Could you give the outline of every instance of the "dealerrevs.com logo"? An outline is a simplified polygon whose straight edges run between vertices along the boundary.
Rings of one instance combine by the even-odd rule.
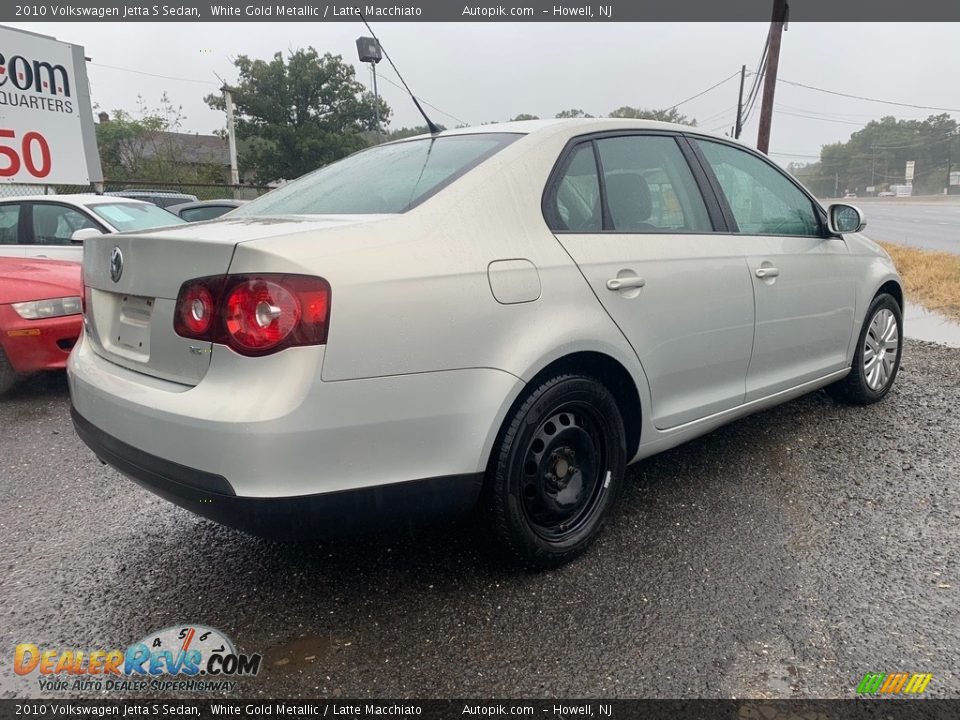
[[[231,640],[218,630],[200,625],[172,626],[148,635],[125,649],[89,649],[45,648],[29,643],[17,644],[14,655],[14,671],[21,676],[36,675],[39,689],[45,691],[109,691],[124,692],[165,691],[228,692],[234,690],[238,684],[235,678],[255,676],[260,670],[262,654],[238,654]]]

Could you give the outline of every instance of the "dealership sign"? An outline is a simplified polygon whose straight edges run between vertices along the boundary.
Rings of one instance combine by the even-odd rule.
[[[28,184],[85,184],[103,180],[97,151],[83,47],[57,41],[51,37],[0,26],[0,182]]]

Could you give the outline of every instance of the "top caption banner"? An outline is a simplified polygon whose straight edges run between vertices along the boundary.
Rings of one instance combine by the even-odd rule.
[[[160,3],[119,0],[62,0],[43,4],[0,3],[0,22],[103,22],[165,22],[357,22],[363,17],[372,22],[588,22],[770,21],[774,0],[618,0],[606,3],[580,3],[569,0],[534,0],[520,4],[481,4],[452,0],[429,0],[424,2],[366,3],[297,1],[274,3],[225,0],[216,3],[195,1]],[[808,22],[859,22],[960,21],[960,0],[793,0],[790,4],[789,21]]]

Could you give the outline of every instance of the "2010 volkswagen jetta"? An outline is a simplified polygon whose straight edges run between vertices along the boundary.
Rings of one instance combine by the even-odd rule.
[[[76,431],[98,456],[149,489],[204,516],[261,533],[298,534],[305,530],[348,529],[363,520],[422,518],[484,505],[491,517],[490,532],[510,555],[527,565],[555,566],[582,551],[605,521],[624,481],[625,466],[748,414],[826,386],[836,398],[864,405],[884,398],[896,378],[901,352],[903,291],[891,259],[864,235],[860,210],[840,203],[826,208],[769,159],[738,143],[687,127],[651,122],[589,119],[515,123],[460,129],[374,147],[309,174],[234,211],[224,220],[87,240],[84,252],[85,332],[68,365]]]

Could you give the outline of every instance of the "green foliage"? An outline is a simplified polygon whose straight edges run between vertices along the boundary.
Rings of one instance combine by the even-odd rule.
[[[960,163],[960,138],[957,134],[957,122],[947,114],[930,115],[926,120],[899,120],[890,115],[870,122],[862,129],[852,134],[848,141],[827,145],[822,148],[819,162],[790,168],[796,177],[820,197],[829,197],[849,191],[863,193],[867,186],[874,186],[879,191],[892,185],[905,183],[905,167],[907,161],[915,161],[915,176],[913,184],[917,194],[941,193],[946,184],[948,158],[952,158],[953,164]]]
[[[612,118],[623,118],[642,119],[660,121],[681,124],[692,126],[696,126],[696,119],[691,119],[681,113],[676,108],[662,109],[652,109],[636,108],[628,106],[622,106],[608,115]]]
[[[114,110],[109,121],[95,125],[98,148],[105,179],[121,181],[135,180],[149,182],[212,183],[224,182],[224,166],[209,164],[201,165],[188,162],[176,134],[180,131],[184,118],[181,106],[174,106],[164,92],[157,108],[149,108],[143,98],[138,96],[136,113],[120,110]]]
[[[534,115],[525,113],[521,113],[510,120],[513,121],[519,121],[536,120],[540,119],[539,116]]]
[[[255,172],[259,182],[295,178],[361,149],[368,144],[364,132],[376,130],[375,99],[356,78],[353,66],[343,62],[342,57],[328,53],[321,55],[311,47],[290,52],[286,58],[279,51],[268,61],[241,55],[234,62],[239,72],[239,83],[231,88],[235,109],[238,146],[244,148],[240,165]],[[388,125],[391,110],[381,98],[378,106],[382,126]],[[222,109],[224,105],[222,95],[214,94],[205,99],[211,107]]]
[[[385,133],[385,141],[392,141],[425,134],[429,134],[429,128],[425,125],[401,128]],[[446,126],[438,125],[441,130],[445,130]]]
[[[584,118],[593,118],[593,116],[580,109],[568,109],[557,113],[554,118],[561,119]]]

